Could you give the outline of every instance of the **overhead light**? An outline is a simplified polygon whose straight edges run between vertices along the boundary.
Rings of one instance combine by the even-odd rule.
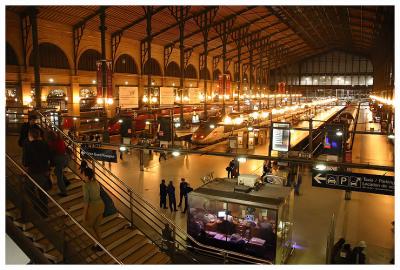
[[[145,94],[142,99],[143,102],[146,103],[150,100],[148,98]]]
[[[337,131],[336,134],[338,136],[342,136],[343,134],[343,132],[341,131]]]
[[[97,98],[97,104],[103,104],[104,101],[103,98]]]
[[[178,151],[173,151],[172,154],[174,157],[180,156],[180,152]]]
[[[96,80],[92,80],[92,84],[96,84]]]
[[[146,125],[150,125],[150,121],[145,121],[145,123]]]
[[[65,97],[65,101],[68,101],[68,97]]]
[[[120,146],[120,148],[119,148],[121,152],[123,152],[127,150],[128,149],[124,146]]]
[[[106,103],[110,105],[113,104],[113,99],[112,98],[108,98],[107,100],[106,98]]]
[[[216,128],[215,127],[215,125],[214,124],[210,124],[209,128],[210,127],[212,129]]]
[[[14,99],[16,103],[18,100],[17,98]]]
[[[247,128],[249,132],[250,131],[253,131],[254,128],[251,126]]]
[[[322,164],[317,164],[315,168],[318,170],[325,170],[326,169],[326,165]]]
[[[125,85],[128,85],[128,81],[125,81]]]
[[[77,121],[77,117],[73,117],[74,122],[76,119]]]
[[[175,86],[175,83],[173,83],[172,86]]]
[[[178,122],[174,124],[175,128],[178,128],[182,125]]]
[[[54,81],[54,79],[53,78],[49,78],[48,82],[49,81],[51,83],[55,82]]]
[[[156,84],[153,82],[155,81],[151,82],[151,86],[152,85]]]
[[[245,163],[247,161],[246,157],[239,157],[237,158],[238,162],[243,163]]]
[[[395,135],[393,134],[391,134],[387,136],[389,137],[387,138],[391,139],[395,139]]]
[[[124,120],[120,119],[119,118],[118,123],[122,123],[123,121]]]
[[[97,118],[93,119],[97,122],[99,121],[99,118]]]

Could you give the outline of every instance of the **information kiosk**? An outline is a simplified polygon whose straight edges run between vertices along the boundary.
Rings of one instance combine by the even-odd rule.
[[[292,251],[292,235],[293,191],[288,187],[270,184],[260,184],[253,187],[238,185],[238,181],[233,179],[216,179],[205,184],[189,194],[189,202],[188,233],[198,241],[205,244],[250,255],[277,264],[285,263]]]

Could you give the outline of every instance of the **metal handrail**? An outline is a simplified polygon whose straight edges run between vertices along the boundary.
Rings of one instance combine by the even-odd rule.
[[[109,170],[103,166],[96,160],[92,157],[88,155],[92,162],[96,163],[100,166],[127,189],[130,193],[135,195],[142,200],[145,205],[149,207],[175,228],[186,237],[194,243],[199,246],[205,249],[212,250],[219,253],[223,254],[227,254],[248,259],[251,262],[258,261],[264,263],[271,264],[271,262],[264,260],[251,256],[244,254],[239,253],[210,246],[205,245],[199,242],[177,225],[170,219],[148,202],[139,194],[129,187]],[[56,126],[45,116],[40,112],[38,111],[41,117],[42,117],[49,122],[51,126],[63,134],[70,141],[76,146],[80,145],[70,138],[61,130]],[[132,209],[129,210],[133,211]]]
[[[73,217],[55,200],[38,184],[36,182],[21,166],[17,163],[6,153],[6,156],[8,160],[26,176],[29,180],[31,182],[44,194],[48,197],[48,199],[56,205],[64,214],[65,215],[69,217],[75,224],[77,226],[94,242],[104,250],[115,262],[119,264],[123,264],[123,262],[121,261],[113,255],[99,242],[82,226],[80,224],[77,220]]]

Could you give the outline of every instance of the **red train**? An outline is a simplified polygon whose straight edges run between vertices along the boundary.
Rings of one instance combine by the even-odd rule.
[[[150,111],[136,111],[122,112],[111,119],[108,124],[108,130],[111,135],[120,134],[120,130],[121,126],[119,120],[123,118],[130,118],[132,121],[132,126],[133,130],[137,131],[141,131],[145,129],[146,125],[146,121],[150,121],[155,120],[159,117],[166,116],[170,116],[172,108],[170,109],[157,109]],[[204,110],[202,106],[196,107],[190,106],[192,107],[183,107],[183,114],[185,122],[191,122],[192,116],[196,114],[199,115],[199,118],[203,118]],[[180,108],[176,106],[173,110],[174,118],[180,117]],[[210,108],[208,112],[209,115],[215,115],[218,110],[214,108]]]

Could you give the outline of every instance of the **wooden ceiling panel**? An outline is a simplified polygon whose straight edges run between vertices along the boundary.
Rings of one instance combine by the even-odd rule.
[[[320,49],[335,47],[352,50],[373,51],[377,37],[384,28],[384,18],[392,18],[394,14],[394,9],[390,7],[366,6],[338,6],[330,7],[308,6],[219,6],[214,23],[220,22],[236,15],[233,28],[236,29],[249,24],[248,34],[261,30],[262,37],[270,36],[270,41],[289,49],[289,55],[294,50],[294,57],[301,57]],[[98,11],[101,6],[79,6],[61,5],[59,6],[39,6],[38,18],[44,20],[51,21],[72,26]],[[163,46],[179,39],[179,29],[176,21],[167,6],[152,16],[152,33],[161,32],[152,39],[154,43]],[[140,18],[145,16],[144,6],[108,6],[106,10],[106,19],[107,33],[114,33]],[[200,53],[203,49],[203,36],[193,18],[185,22],[185,36],[189,36],[184,41],[186,48],[193,47]],[[146,20],[143,20],[124,31],[123,36],[142,41],[146,36]],[[222,42],[215,28],[211,27],[209,34],[209,42],[208,47],[213,55],[221,54]],[[86,29],[99,32],[99,16],[96,15],[86,23]],[[23,13],[29,7],[25,6],[6,6],[6,12]],[[189,13],[192,16],[211,6],[191,6]],[[229,34],[227,49],[230,55],[234,54],[236,46]],[[247,46],[243,51],[244,55],[248,54]]]

